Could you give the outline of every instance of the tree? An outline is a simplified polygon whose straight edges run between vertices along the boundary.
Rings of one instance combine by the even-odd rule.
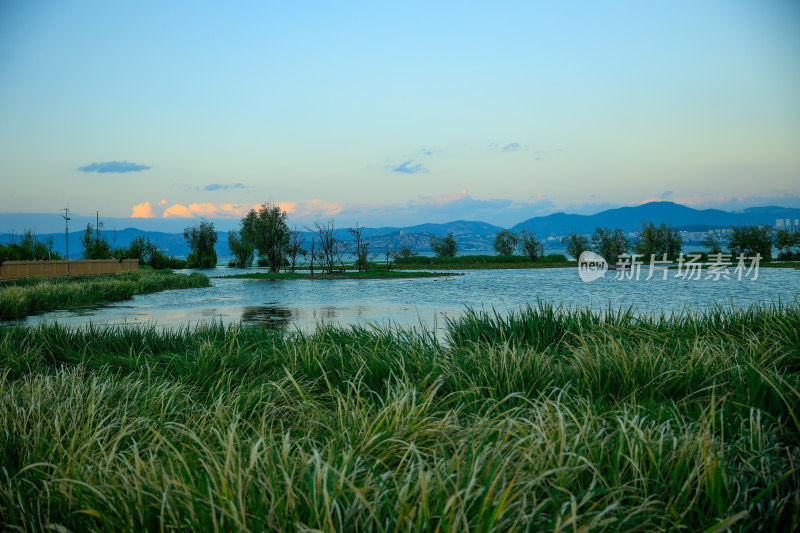
[[[289,259],[290,273],[294,273],[296,265],[296,261],[298,256],[306,257],[308,253],[303,247],[305,239],[299,231],[296,228],[289,233],[289,245],[286,252]]]
[[[634,244],[634,251],[639,254],[648,259],[652,256],[661,258],[665,253],[669,259],[679,255],[682,245],[682,239],[679,232],[670,224],[661,223],[658,227],[652,223],[643,222],[641,231]]]
[[[375,258],[378,254],[374,254],[372,258],[369,257],[369,242],[363,239],[363,227],[359,227],[357,223],[355,228],[350,228],[349,233],[354,237],[355,243],[355,249],[356,265],[359,272],[366,271],[370,260]]]
[[[430,239],[431,247],[432,249],[438,257],[452,257],[456,256],[458,245],[451,232],[441,239],[437,239],[434,235]]]
[[[18,244],[16,241],[16,235],[12,231],[11,238],[11,242],[4,246],[0,244],[0,260],[29,261],[51,259],[61,259],[60,255],[52,251],[53,241],[51,237],[44,242],[38,241],[35,233],[30,230],[25,230]]]
[[[494,243],[494,249],[498,255],[505,256],[509,256],[513,255],[519,243],[519,239],[518,235],[507,230],[503,230],[497,233]]]
[[[232,230],[228,234],[228,245],[231,256],[230,265],[239,268],[246,268],[252,265],[254,258],[254,249],[251,243],[241,237],[240,231]]]
[[[391,251],[391,255],[395,260],[400,259],[407,259],[417,254],[406,244],[401,246],[395,250]],[[388,248],[388,242],[387,245]]]
[[[333,219],[325,223],[314,221],[314,228],[305,228],[314,234],[319,242],[319,250],[316,254],[316,258],[326,273],[332,273],[337,262],[341,263],[341,258],[346,250],[346,246],[342,246],[337,239]]]
[[[111,247],[106,238],[98,232],[102,226],[101,222],[96,229],[91,223],[87,223],[86,230],[80,238],[82,249],[82,257],[85,259],[107,259],[111,257]]]
[[[262,204],[257,210],[253,209],[248,213],[242,221],[242,226],[240,231],[242,239],[258,251],[259,257],[264,259],[271,273],[275,273],[279,271],[289,244],[289,229],[286,223],[287,213],[276,204],[271,202]]]
[[[709,233],[703,237],[701,243],[707,250],[708,255],[714,254],[718,254],[722,253],[721,238],[715,233]]]
[[[577,261],[582,253],[590,248],[589,244],[589,240],[586,236],[575,233],[566,236],[561,239],[561,243],[565,246],[568,254]]]
[[[186,228],[184,231],[184,237],[192,251],[187,258],[187,268],[212,268],[216,266],[217,262],[217,256],[214,247],[217,240],[217,235],[214,228],[214,223],[203,221],[199,225]]]
[[[131,240],[127,248],[123,251],[123,255],[127,258],[133,259],[137,259],[144,264],[150,264],[157,252],[157,245],[147,236],[140,235]]]
[[[597,228],[592,236],[592,244],[594,251],[603,257],[608,263],[615,264],[619,262],[619,257],[627,252],[630,247],[630,242],[620,228],[613,229],[606,227],[604,228]]]
[[[635,253],[639,254],[646,258],[653,256],[660,257],[666,247],[664,236],[660,230],[651,222],[642,222],[642,228],[634,244],[634,249]]]
[[[731,233],[728,246],[731,254],[735,256],[742,254],[748,257],[759,254],[764,261],[768,261],[771,259],[772,245],[772,238],[767,227],[752,226],[731,227]]]
[[[779,259],[790,260],[794,259],[794,248],[800,246],[800,232],[790,232],[786,230],[778,230],[775,237],[775,245],[780,252]]]
[[[534,262],[545,253],[543,243],[536,238],[535,233],[523,229],[520,233],[520,246],[525,254]]]

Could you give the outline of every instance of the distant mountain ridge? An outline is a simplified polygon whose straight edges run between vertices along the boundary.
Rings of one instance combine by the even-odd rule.
[[[788,218],[793,220],[800,217],[800,209],[771,206],[750,208],[735,212],[712,209],[704,209],[700,210],[672,202],[652,202],[636,206],[611,209],[591,215],[581,215],[558,213],[529,219],[511,227],[512,231],[529,230],[541,235],[561,234],[574,232],[579,233],[592,233],[596,227],[618,227],[626,231],[634,231],[641,227],[641,222],[671,223],[675,226],[707,226],[724,227],[757,224],[773,226],[778,218]]]
[[[590,234],[598,227],[618,227],[627,232],[638,230],[645,221],[659,224],[663,222],[692,231],[703,231],[707,229],[752,224],[774,226],[776,219],[800,219],[800,209],[775,206],[754,207],[734,212],[712,209],[696,209],[672,202],[653,202],[635,206],[610,209],[591,215],[582,215],[558,213],[528,219],[508,229],[517,232],[523,230],[533,231],[540,238],[563,235],[573,232]],[[406,245],[417,251],[430,251],[429,241],[431,236],[440,237],[452,232],[458,241],[461,251],[482,251],[491,250],[495,234],[505,228],[484,222],[459,220],[440,224],[429,223],[400,228],[392,227],[364,228],[363,236],[370,241],[372,249],[376,251]],[[190,252],[182,233],[150,231],[134,228],[127,228],[122,230],[100,230],[110,243],[122,248],[137,236],[146,236],[158,244],[160,249],[169,255],[184,257]],[[39,239],[53,238],[54,250],[60,253],[65,252],[65,241],[64,232],[37,235]],[[226,232],[218,232],[217,252],[220,259],[229,257]],[[70,254],[73,259],[80,253],[80,235],[83,229],[70,233]],[[347,241],[352,239],[347,227],[337,228],[336,234],[338,239]],[[0,242],[9,242],[13,236],[9,233],[2,233],[0,237]],[[311,233],[303,231],[306,245],[310,245]],[[196,223],[187,221],[187,225]]]

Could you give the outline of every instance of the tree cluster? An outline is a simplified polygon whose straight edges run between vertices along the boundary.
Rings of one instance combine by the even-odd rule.
[[[775,236],[775,246],[779,252],[779,259],[784,260],[800,260],[800,231],[791,232],[786,230],[778,230]]]
[[[769,228],[750,225],[750,226],[732,227],[728,243],[728,247],[731,254],[735,256],[743,254],[749,258],[758,254],[766,261],[771,260],[771,255],[773,240]]]
[[[53,243],[52,237],[40,242],[31,230],[25,230],[17,242],[17,236],[12,232],[11,242],[5,244],[0,244],[0,261],[27,261],[57,259],[62,259],[58,253],[52,251]]]
[[[651,222],[643,222],[641,231],[634,243],[634,252],[648,259],[652,256],[660,259],[665,256],[670,260],[676,258],[682,249],[682,239],[678,230],[670,224],[662,223],[658,226]]]
[[[217,256],[214,246],[217,240],[217,234],[214,228],[214,224],[210,222],[204,221],[196,226],[189,227],[184,230],[184,237],[191,250],[187,258],[187,268],[212,268],[216,266],[217,262]]]

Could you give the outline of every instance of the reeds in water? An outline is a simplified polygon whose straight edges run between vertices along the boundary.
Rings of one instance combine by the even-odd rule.
[[[171,289],[197,288],[210,286],[210,282],[206,276],[200,273],[186,275],[174,273],[169,270],[139,270],[112,275],[87,278],[65,279],[46,279],[36,278],[0,285],[0,321],[20,319],[31,314],[53,310],[86,306],[104,302],[111,302],[129,299],[138,294],[146,294]]]

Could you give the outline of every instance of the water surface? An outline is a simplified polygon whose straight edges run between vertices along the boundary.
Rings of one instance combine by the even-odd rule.
[[[686,280],[675,277],[672,271],[665,281],[659,273],[651,280],[640,279],[616,280],[612,272],[592,283],[581,282],[575,268],[552,269],[480,270],[465,271],[463,275],[434,278],[367,280],[263,280],[212,278],[212,288],[177,290],[136,296],[131,300],[88,309],[51,312],[26,318],[22,323],[30,325],[55,320],[64,325],[81,326],[89,324],[131,325],[142,324],[181,328],[203,322],[262,324],[281,329],[298,328],[309,332],[319,323],[369,323],[435,327],[443,322],[443,317],[459,315],[466,307],[495,309],[502,313],[541,300],[561,306],[599,310],[630,308],[648,314],[701,311],[715,304],[739,308],[781,301],[794,303],[800,296],[800,270],[761,268],[757,280]],[[212,275],[235,274],[236,269],[218,268],[205,273]]]

